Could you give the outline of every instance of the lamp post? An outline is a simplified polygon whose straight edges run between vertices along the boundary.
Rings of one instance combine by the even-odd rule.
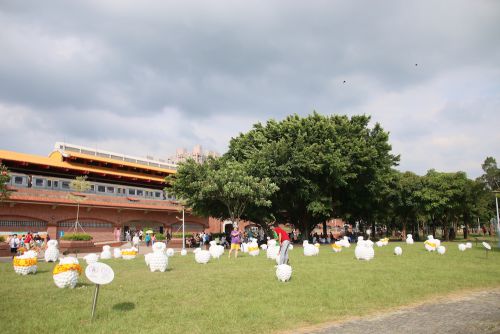
[[[185,214],[184,205],[182,208],[182,236],[183,244],[182,248],[184,251],[185,247]]]
[[[498,191],[493,191],[494,195],[495,195],[496,209],[496,219],[497,217],[496,226],[497,236],[499,239],[498,243],[499,249],[500,247],[500,223],[499,210],[498,199],[498,195],[500,192],[500,191],[496,190]]]

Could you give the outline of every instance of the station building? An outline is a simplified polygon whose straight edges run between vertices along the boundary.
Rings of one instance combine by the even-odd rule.
[[[9,187],[12,191],[7,201],[0,204],[0,234],[34,232],[49,233],[51,238],[58,237],[73,230],[79,205],[79,223],[86,232],[92,235],[94,242],[124,240],[126,231],[133,232],[147,227],[157,232],[183,232],[181,219],[183,207],[165,190],[165,177],[176,173],[177,165],[157,160],[146,159],[64,143],[58,142],[48,157],[0,150],[0,162],[9,169],[11,176]],[[185,229],[187,233],[195,233],[205,231],[215,233],[224,231],[228,224],[208,217],[198,217],[191,214],[188,207],[185,211]],[[71,183],[77,176],[86,176],[91,188],[83,193],[77,193],[70,187]]]

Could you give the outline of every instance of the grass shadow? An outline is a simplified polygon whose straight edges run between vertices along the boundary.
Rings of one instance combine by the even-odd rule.
[[[42,274],[44,273],[53,272],[50,270],[38,270],[38,268],[36,273],[38,274]]]
[[[83,282],[78,282],[76,286],[76,288],[83,287],[88,287],[93,286],[96,284]]]
[[[130,302],[121,302],[123,303],[119,303],[112,306],[113,310],[124,312],[130,311],[134,309],[135,309],[135,304]]]

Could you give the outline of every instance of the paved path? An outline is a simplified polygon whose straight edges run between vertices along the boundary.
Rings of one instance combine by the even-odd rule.
[[[443,297],[437,302],[429,302],[414,306],[405,307],[383,314],[379,314],[331,324],[327,324],[313,328],[304,328],[294,333],[334,334],[355,334],[382,333],[386,334],[407,333],[423,333],[427,334],[438,333],[462,334],[469,333],[500,333],[500,287],[492,290],[471,292],[456,296]]]

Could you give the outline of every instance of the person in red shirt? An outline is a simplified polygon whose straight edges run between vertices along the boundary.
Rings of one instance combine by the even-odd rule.
[[[31,232],[28,232],[28,233],[24,240],[25,246],[25,247],[28,251],[31,247],[31,245],[32,237]]]
[[[274,230],[278,236],[278,240],[280,244],[280,248],[279,255],[280,256],[278,265],[284,264],[288,264],[288,250],[290,243],[290,239],[288,234],[286,231],[279,227],[279,225],[276,221],[274,224]]]

